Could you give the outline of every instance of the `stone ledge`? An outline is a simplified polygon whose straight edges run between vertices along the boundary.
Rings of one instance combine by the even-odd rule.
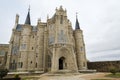
[[[43,74],[44,72],[45,71],[41,71],[29,72],[25,71],[27,72],[9,72],[8,75],[21,74],[21,75],[28,74]]]
[[[79,70],[80,73],[96,73],[98,71],[94,70]]]

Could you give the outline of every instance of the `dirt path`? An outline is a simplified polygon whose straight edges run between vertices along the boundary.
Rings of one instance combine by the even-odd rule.
[[[114,80],[120,80],[120,78],[116,78],[106,77],[104,76],[110,73],[88,73],[90,74],[87,73],[85,74],[47,74],[39,75],[29,76],[29,79],[25,79],[28,80],[88,80],[97,79],[101,79]],[[28,77],[27,75],[26,77]],[[31,78],[30,79],[30,77],[31,77]]]

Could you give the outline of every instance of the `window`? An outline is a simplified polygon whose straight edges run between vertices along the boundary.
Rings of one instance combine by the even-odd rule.
[[[21,69],[23,65],[23,62],[21,62]]]
[[[21,68],[22,68],[23,64],[23,62],[18,62],[18,67]]]
[[[64,33],[62,29],[60,33],[62,34],[60,35],[64,35]]]
[[[12,54],[16,55],[18,52],[19,48],[16,44],[15,46],[13,46],[12,50]]]
[[[15,63],[15,60],[13,60],[13,63]]]
[[[32,60],[30,63],[32,64]]]
[[[58,42],[66,42],[66,37],[64,33],[64,30],[61,30],[58,35]]]
[[[67,67],[67,63],[65,63],[65,67]]]
[[[48,68],[52,67],[51,66],[51,56],[49,55],[47,56]]]
[[[18,62],[18,68],[20,68],[20,62]]]
[[[37,62],[36,64],[36,69],[37,67]]]
[[[22,35],[20,39],[23,39],[23,37]]]
[[[36,57],[38,57],[38,53],[36,53]]]
[[[51,36],[49,38],[49,44],[50,44],[54,43],[54,38],[55,37]]]
[[[16,36],[16,41],[19,41],[19,36]]]
[[[21,49],[26,49],[26,44],[21,44]]]
[[[5,55],[9,54],[7,53],[9,52],[5,52]]]
[[[80,51],[83,51],[83,47],[82,48],[81,46]]]
[[[63,15],[61,15],[60,18],[60,24],[63,24]]]
[[[21,58],[21,53],[19,53],[19,58]]]
[[[1,60],[0,62],[0,66],[2,64]]]
[[[0,51],[0,55],[5,55],[5,53],[2,49],[2,51]]]
[[[83,66],[85,67],[85,62],[83,62]]]
[[[54,28],[54,25],[50,25],[52,26],[49,26],[50,30],[52,30],[53,32]]]
[[[17,68],[17,64],[15,60],[12,61],[13,63],[12,62],[10,68],[14,70]]]
[[[32,51],[34,49],[32,46]]]

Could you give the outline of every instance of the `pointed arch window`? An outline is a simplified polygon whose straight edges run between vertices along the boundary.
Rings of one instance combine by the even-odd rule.
[[[36,69],[37,67],[37,62],[36,64]]]
[[[21,62],[21,69],[23,65],[23,62]]]
[[[0,65],[2,65],[2,61],[0,61]]]
[[[60,24],[63,24],[63,15],[61,15],[60,18]]]
[[[52,56],[48,55],[47,56],[48,68],[52,67],[51,66],[51,57]]]

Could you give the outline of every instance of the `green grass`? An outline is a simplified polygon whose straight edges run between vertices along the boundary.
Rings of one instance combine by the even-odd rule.
[[[38,78],[34,77],[25,77],[20,80],[30,80],[31,79],[36,80]]]
[[[111,80],[109,79],[90,79],[93,80]]]
[[[118,78],[120,78],[120,73],[116,73],[115,75],[111,74],[106,75],[106,77]]]
[[[120,78],[120,73],[116,73],[115,75],[111,74],[107,74],[105,77],[118,78]],[[111,79],[90,79],[93,80],[113,80]]]

